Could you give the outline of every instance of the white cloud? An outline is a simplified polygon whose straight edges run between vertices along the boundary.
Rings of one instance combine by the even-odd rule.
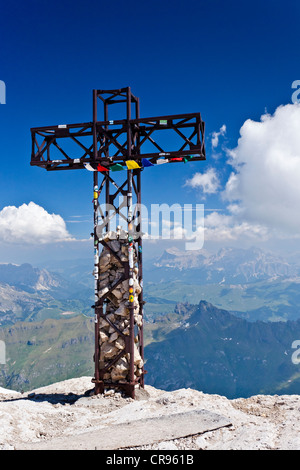
[[[18,207],[12,206],[4,207],[0,212],[0,241],[11,244],[17,243],[28,244],[40,244],[53,243],[61,241],[72,241],[74,240],[68,232],[66,228],[66,224],[61,216],[56,214],[50,214],[43,208],[31,201],[28,205],[24,204]]]
[[[205,241],[225,242],[243,239],[246,241],[257,241],[255,240],[264,241],[270,237],[270,232],[267,227],[262,225],[253,223],[243,220],[239,220],[233,215],[220,214],[219,212],[213,212],[205,217],[204,228],[204,237]]]
[[[226,132],[226,125],[223,125],[220,129],[220,131],[218,132],[213,132],[212,134],[211,145],[212,143],[212,148],[216,148],[219,144],[219,140],[220,136],[224,136]]]
[[[206,173],[195,173],[191,179],[186,181],[186,185],[195,188],[202,190],[204,194],[214,194],[219,190],[220,184],[218,176],[214,168],[210,168]]]
[[[232,170],[225,187],[221,195],[223,200],[227,205],[223,212],[213,211],[205,217],[204,227],[199,227],[199,234],[204,234],[205,241],[225,243],[269,243],[273,242],[283,244],[285,239],[291,242],[300,237],[300,218],[299,213],[300,201],[300,105],[296,103],[278,107],[274,114],[264,114],[258,122],[248,119],[241,128],[239,141],[235,149],[227,150],[228,162]],[[215,194],[220,188],[220,183],[216,171],[212,169],[204,174],[197,173],[186,184],[191,187],[202,189],[204,193]],[[214,144],[218,144],[219,133],[216,133]]]
[[[278,107],[274,115],[266,114],[262,116],[260,122],[256,122],[249,119],[245,122],[240,131],[240,137],[237,147],[229,152],[229,163],[234,170],[228,180],[223,196],[225,200],[230,201],[236,220],[267,227],[277,233],[292,236],[300,233],[300,219],[299,215],[300,195],[300,104],[289,105]]]

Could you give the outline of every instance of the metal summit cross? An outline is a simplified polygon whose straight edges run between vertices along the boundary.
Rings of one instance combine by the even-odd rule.
[[[70,124],[31,128],[32,146],[31,165],[40,167],[50,171],[85,169],[93,172],[94,248],[95,310],[95,374],[92,381],[95,385],[95,394],[103,393],[104,389],[115,388],[123,390],[127,396],[135,397],[135,386],[144,387],[144,373],[143,308],[143,275],[141,213],[141,173],[144,168],[165,163],[174,163],[205,160],[204,131],[205,125],[199,113],[185,114],[140,118],[139,99],[132,94],[131,87],[112,90],[93,90],[93,122]],[[109,120],[108,106],[124,102],[126,106],[126,118],[121,120]],[[121,226],[112,234],[110,226],[113,216],[125,219],[125,227],[122,241],[120,235]],[[126,308],[121,309],[114,294],[121,285],[126,286]],[[111,260],[113,272],[105,272],[101,259],[100,247]],[[104,121],[98,121],[98,99],[104,104]],[[102,289],[104,280],[108,280],[117,269],[119,274],[106,289]],[[117,338],[119,348],[110,348],[113,338]],[[104,196],[104,212],[100,202],[103,190]],[[114,368],[119,371],[117,375],[108,375]],[[123,201],[117,205],[116,196],[123,197]],[[121,184],[116,182],[117,176],[125,179]],[[176,142],[176,149],[170,150],[171,142]],[[125,216],[120,212],[125,206],[126,212]],[[119,243],[116,250],[113,242]],[[140,364],[137,370],[137,355]],[[139,286],[136,294],[134,286]],[[103,178],[99,186],[99,177]],[[127,170],[123,175],[120,170]]]

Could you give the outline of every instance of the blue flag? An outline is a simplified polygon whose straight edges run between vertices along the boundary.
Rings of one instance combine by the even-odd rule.
[[[145,167],[150,167],[155,165],[153,164],[148,160],[145,158],[143,158],[142,161],[142,165]]]

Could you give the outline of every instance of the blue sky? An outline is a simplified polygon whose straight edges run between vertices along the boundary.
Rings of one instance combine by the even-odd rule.
[[[202,0],[147,1],[139,0],[106,2],[93,0],[78,1],[18,0],[12,2],[1,2],[0,33],[1,37],[0,60],[0,79],[6,83],[6,104],[0,106],[0,262],[49,259],[53,256],[65,258],[89,256],[90,244],[83,242],[62,242],[55,244],[41,237],[42,245],[36,237],[19,236],[20,224],[14,229],[13,217],[21,217],[21,211],[12,212],[7,219],[3,210],[9,206],[17,208],[32,202],[47,213],[60,215],[70,236],[79,240],[87,239],[92,229],[92,175],[87,171],[49,172],[29,166],[31,149],[30,127],[90,121],[92,117],[92,88],[110,89],[131,86],[133,93],[141,99],[141,117],[200,111],[206,123],[207,162],[152,167],[143,173],[143,201],[147,206],[151,203],[204,203],[208,220],[207,247],[218,247],[224,244],[263,243],[274,248],[279,246],[278,240],[289,237],[295,250],[298,246],[297,227],[285,219],[266,218],[262,210],[257,218],[250,202],[255,172],[260,172],[258,156],[254,167],[248,148],[258,142],[273,142],[272,131],[277,137],[282,121],[297,123],[298,113],[274,115],[279,106],[291,106],[292,82],[300,78],[299,45],[299,2],[291,0],[240,1]],[[270,116],[270,125],[264,121],[257,136],[251,126],[245,130],[244,140],[239,148],[240,130],[246,121],[260,122],[261,115]],[[272,154],[264,166],[265,178],[259,188],[276,186],[277,174],[270,183],[267,176],[274,171],[272,161],[276,167],[276,147],[273,161]],[[227,129],[219,137],[218,146],[212,148],[213,133],[219,132],[223,125]],[[238,169],[245,164],[245,158],[249,158],[251,169],[247,175]],[[296,137],[290,152],[291,158],[300,154]],[[231,173],[237,173],[234,190],[228,184]],[[261,205],[267,197],[272,204],[272,195],[261,192]],[[258,146],[263,159],[269,146]],[[230,149],[237,149],[235,156],[229,165]],[[291,174],[297,174],[299,160],[291,168]],[[273,234],[280,226],[286,234]],[[291,192],[291,198],[297,202],[298,193]],[[43,216],[42,211],[36,210],[36,218]],[[213,187],[209,175],[216,178]],[[10,220],[11,236],[6,224]],[[208,176],[195,178],[196,173]],[[296,212],[288,216],[298,218]]]

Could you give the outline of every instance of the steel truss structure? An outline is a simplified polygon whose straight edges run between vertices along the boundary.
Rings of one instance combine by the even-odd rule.
[[[194,161],[205,160],[204,132],[206,127],[199,113],[140,118],[140,110],[139,99],[132,94],[131,87],[114,90],[93,90],[93,122],[37,127],[31,129],[32,145],[31,165],[53,171],[89,168],[93,170],[94,248],[95,306],[95,374],[92,381],[95,385],[95,394],[102,393],[106,387],[111,388],[115,387],[122,388],[128,396],[135,397],[135,386],[144,387],[144,368],[140,377],[134,378],[134,340],[138,336],[139,352],[144,360],[143,326],[138,328],[134,320],[133,305],[129,301],[130,323],[129,335],[125,335],[106,315],[106,306],[109,294],[122,282],[127,279],[132,286],[133,272],[132,260],[122,261],[106,241],[104,234],[109,231],[112,217],[121,215],[121,206],[116,203],[117,196],[122,196],[127,209],[126,223],[127,241],[129,253],[136,252],[137,258],[139,284],[143,286],[143,275],[141,219],[141,175],[144,159],[153,164],[162,159],[167,159],[169,163],[177,163],[187,156]],[[123,267],[123,276],[99,299],[99,255],[101,247],[106,247]],[[112,361],[100,368],[100,354],[99,325],[103,319],[124,339],[125,347]],[[124,355],[130,358],[129,379],[124,383],[107,383],[104,379],[104,374]],[[109,106],[124,103],[126,107],[126,120],[109,120]],[[110,170],[116,164],[124,166],[127,170],[122,184],[116,182]],[[177,137],[176,149],[170,151],[169,140],[165,141],[166,131]],[[100,99],[104,109],[104,121],[98,121],[98,105]],[[105,202],[105,207],[113,208],[112,213],[101,211],[100,204],[102,197]],[[137,298],[143,316],[143,288]],[[126,164],[129,160],[138,163],[137,169],[127,169]],[[132,213],[134,204],[136,211]],[[100,174],[102,179],[99,186]]]
[[[130,158],[140,163],[142,158],[147,158],[153,163],[163,156],[169,159],[193,155],[193,160],[205,160],[204,131],[205,125],[201,118],[200,113],[152,117],[148,118],[139,118],[139,99],[134,96],[129,87],[118,90],[94,90],[93,94],[95,107],[95,99],[99,98],[103,101],[104,109],[104,121],[97,121],[97,105],[95,112],[93,122],[77,124],[65,124],[35,128],[31,128],[32,142],[32,148],[31,165],[39,166],[48,170],[80,169],[84,168],[84,164],[99,162],[105,167],[109,167],[113,163],[123,163]],[[109,120],[108,113],[108,106],[117,103],[126,103],[127,118],[123,120]],[[165,147],[165,143],[160,141],[167,129],[177,136],[181,142],[181,146],[172,151]],[[83,153],[76,158],[69,154],[68,148],[64,147],[66,139],[73,142],[78,149]],[[131,115],[132,104],[134,105],[136,117],[132,120]],[[56,150],[55,159],[51,154]],[[183,131],[189,131],[188,137]]]

